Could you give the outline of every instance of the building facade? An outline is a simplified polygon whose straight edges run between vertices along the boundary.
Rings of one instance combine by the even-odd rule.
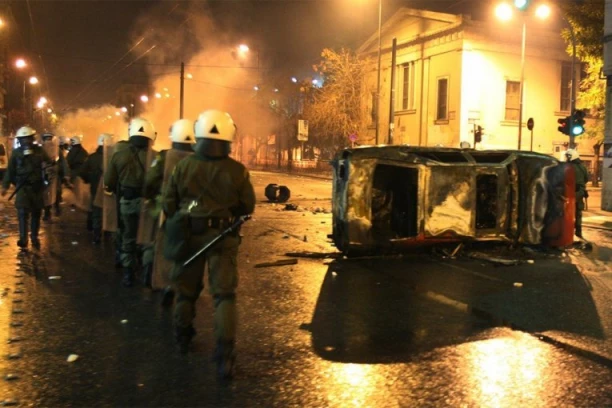
[[[408,144],[414,146],[434,146],[459,147],[462,141],[474,146],[476,129],[479,125],[483,130],[482,141],[475,147],[481,149],[519,149],[519,128],[522,26],[519,22],[476,21],[465,15],[456,15],[402,8],[382,26],[382,50],[379,135],[378,143]],[[571,101],[571,57],[566,53],[567,46],[553,22],[526,19],[526,34],[521,150],[529,150],[559,156],[566,148],[569,138],[558,131],[558,120],[570,114]],[[359,48],[358,53],[372,58],[372,68],[364,83],[369,100],[365,101],[371,113],[371,125],[361,143],[375,143],[378,37],[377,32]],[[593,154],[593,140],[577,137],[576,142],[582,155],[588,163]],[[392,40],[397,40],[394,81],[392,85]],[[580,75],[580,65],[576,64],[575,76],[578,85]],[[527,122],[530,117],[534,123],[533,131],[528,131]],[[393,119],[389,118],[393,105]]]

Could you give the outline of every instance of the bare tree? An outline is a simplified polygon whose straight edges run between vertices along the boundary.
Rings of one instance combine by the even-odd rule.
[[[358,57],[351,51],[342,49],[338,52],[325,48],[322,53],[322,61],[312,68],[324,78],[322,87],[310,87],[306,92],[304,108],[304,118],[308,120],[313,143],[323,150],[337,150],[350,145],[349,136],[353,134],[359,135],[360,141],[365,139],[367,127],[367,117],[366,94],[363,81],[368,65],[368,60]]]

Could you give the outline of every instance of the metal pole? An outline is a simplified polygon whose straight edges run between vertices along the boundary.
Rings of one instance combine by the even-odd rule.
[[[391,82],[390,86],[391,90],[389,118],[388,141],[389,144],[393,144],[394,140],[394,111],[396,91],[395,88],[396,57],[397,49],[397,39],[393,37],[392,48],[391,76]]]
[[[24,116],[26,120],[26,123],[28,120],[28,114],[26,96],[26,82],[24,79],[23,84],[23,106]]]
[[[180,79],[180,115],[179,119],[183,119],[184,109],[184,62],[181,62]]]
[[[570,148],[575,148],[575,137],[573,133],[573,120],[575,112],[576,97],[576,93],[577,89],[575,82],[576,72],[575,74],[576,58],[576,43],[574,30],[570,22],[569,26],[572,42],[572,53],[571,76],[571,90],[570,113],[569,127],[570,139]]]
[[[518,144],[518,150],[521,150],[522,134],[522,126],[523,108],[524,86],[524,79],[525,57],[526,33],[526,23],[523,18],[522,36],[521,59],[521,69],[520,90],[520,94],[519,96],[520,100],[519,109]]]
[[[378,31],[378,58],[377,81],[376,104],[375,142],[379,145],[380,117],[380,99],[381,77],[381,37],[382,15],[382,0],[379,0]]]

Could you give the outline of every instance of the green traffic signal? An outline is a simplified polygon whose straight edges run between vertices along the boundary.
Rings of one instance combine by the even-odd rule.
[[[581,125],[574,125],[572,129],[572,135],[577,136],[578,136],[584,133],[584,127]]]
[[[514,0],[514,4],[518,9],[523,10],[527,7],[528,3],[528,0]]]
[[[586,113],[582,110],[576,110],[572,118],[572,134],[573,136],[577,136],[582,135],[585,131],[585,119]]]

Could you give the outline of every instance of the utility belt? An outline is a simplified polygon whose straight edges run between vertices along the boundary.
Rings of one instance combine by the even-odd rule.
[[[137,199],[142,197],[142,189],[140,188],[135,188],[122,186],[120,192],[120,197],[129,200]]]
[[[209,229],[223,230],[228,228],[233,224],[233,219],[229,218],[211,217],[189,217],[189,222],[190,230],[191,234],[196,235],[200,235],[206,233]]]

